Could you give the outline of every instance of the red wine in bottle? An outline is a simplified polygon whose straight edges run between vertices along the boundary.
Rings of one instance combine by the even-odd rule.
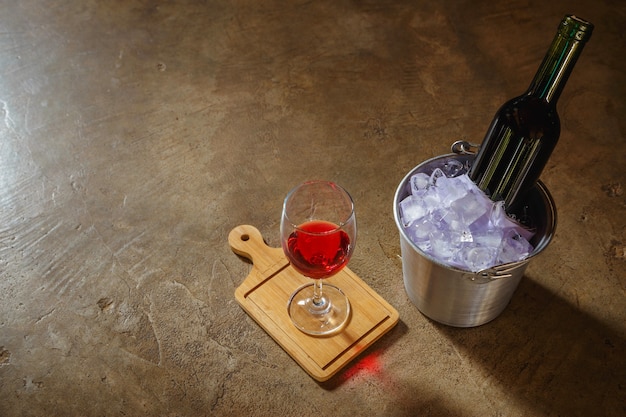
[[[560,122],[556,107],[557,101],[585,44],[591,36],[594,25],[573,15],[566,15],[559,25],[556,35],[536,74],[527,91],[522,95],[506,102],[497,112],[487,132],[469,172],[470,178],[494,201],[503,200],[508,212],[514,212],[518,209],[527,191],[536,183],[558,140],[560,133]]]

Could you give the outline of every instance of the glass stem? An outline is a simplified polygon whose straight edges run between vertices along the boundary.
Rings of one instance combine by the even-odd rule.
[[[323,298],[322,297],[322,279],[314,279],[314,287],[313,300],[312,300],[314,305],[318,307],[322,306],[325,303]]]

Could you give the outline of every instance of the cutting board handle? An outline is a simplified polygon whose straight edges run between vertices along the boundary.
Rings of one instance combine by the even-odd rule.
[[[264,272],[271,268],[275,268],[277,264],[283,264],[287,262],[284,255],[282,248],[273,248],[268,246],[265,242],[259,230],[253,226],[249,225],[239,225],[231,230],[228,238],[229,244],[234,253],[250,260],[253,264],[255,268],[261,272]]]

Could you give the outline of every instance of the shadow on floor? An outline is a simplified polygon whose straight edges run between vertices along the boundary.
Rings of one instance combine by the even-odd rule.
[[[537,415],[586,416],[590,415],[619,416],[626,415],[626,341],[618,328],[614,329],[582,311],[529,277],[524,277],[508,307],[496,320],[480,327],[464,329],[435,324],[440,331],[451,341],[461,356],[474,363],[478,363],[484,368],[485,384],[496,386],[511,393],[511,397],[523,407],[535,411]]]

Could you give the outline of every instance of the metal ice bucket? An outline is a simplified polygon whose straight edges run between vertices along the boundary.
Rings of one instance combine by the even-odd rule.
[[[523,275],[531,259],[547,247],[555,231],[557,218],[555,205],[552,198],[544,184],[540,182],[532,189],[525,202],[528,208],[527,213],[532,220],[536,231],[534,236],[530,241],[534,248],[529,257],[522,261],[502,265],[475,273],[463,270],[443,264],[424,252],[409,239],[402,225],[399,209],[399,203],[410,194],[410,179],[412,175],[422,172],[430,175],[437,167],[441,168],[448,162],[453,159],[464,164],[470,164],[475,155],[466,155],[449,154],[436,157],[421,163],[406,175],[396,190],[394,201],[394,217],[400,236],[404,285],[409,298],[424,315],[436,321],[447,325],[459,327],[470,327],[482,325],[496,318],[507,306]]]

